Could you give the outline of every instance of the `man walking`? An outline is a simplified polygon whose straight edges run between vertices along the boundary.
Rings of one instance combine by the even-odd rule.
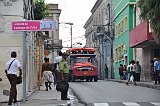
[[[59,67],[59,63],[62,59],[62,53],[63,52],[59,51],[59,56],[57,56],[54,60],[53,65],[54,63],[54,70],[53,68],[54,73],[53,71],[54,77],[54,84],[55,86],[60,79],[60,74]]]
[[[136,75],[135,75],[137,83],[138,82],[140,82],[141,69],[141,64],[140,66],[139,61],[137,61],[136,64]]]
[[[135,77],[136,65],[134,60],[132,60],[131,63],[130,67],[129,65],[130,71],[130,76],[127,83],[125,84],[129,85],[129,83],[132,79],[133,78],[134,85],[138,85],[136,83]]]
[[[157,84],[157,80],[160,85],[160,74],[159,76],[160,72],[160,58],[156,58],[158,59],[154,62],[154,66],[155,76],[155,84]]]
[[[6,68],[5,69],[7,76],[7,77],[9,81],[11,86],[10,91],[10,93],[8,105],[11,106],[14,99],[14,104],[17,104],[17,88],[16,87],[17,83],[17,79],[18,69],[19,71],[19,76],[23,75],[22,74],[22,71],[21,66],[19,60],[16,59],[17,55],[16,52],[12,52],[11,54],[11,58],[6,64]]]
[[[68,82],[69,74],[69,69],[66,59],[68,55],[65,53],[63,53],[61,62],[59,62],[59,68],[61,75],[61,81],[63,81]],[[68,88],[67,91],[61,91],[61,100],[71,100],[68,98],[67,97]]]

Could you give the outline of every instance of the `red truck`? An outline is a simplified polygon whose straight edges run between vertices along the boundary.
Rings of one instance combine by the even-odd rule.
[[[68,53],[69,55],[67,59],[70,69],[70,80],[72,81],[83,80],[90,81],[94,80],[96,83],[98,80],[98,72],[97,68],[96,64],[97,66],[97,61],[95,57],[96,56],[95,53],[95,49],[93,48],[72,48],[68,50]]]

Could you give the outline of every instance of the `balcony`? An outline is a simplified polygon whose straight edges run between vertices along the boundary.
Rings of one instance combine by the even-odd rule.
[[[148,46],[151,45],[155,44],[155,42],[152,35],[152,32],[149,32],[149,23],[147,22],[143,22],[137,26],[130,31],[130,47],[135,48],[143,48]]]
[[[53,45],[52,44],[54,50],[55,47],[56,48],[62,48],[62,40],[56,39],[55,38]]]
[[[62,40],[58,39],[56,39],[52,40],[54,39],[50,39],[46,40],[46,43],[44,45],[44,49],[47,50],[60,49],[64,48],[63,47],[62,44]]]

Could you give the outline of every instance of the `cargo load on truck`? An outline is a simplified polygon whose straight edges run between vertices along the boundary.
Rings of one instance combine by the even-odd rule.
[[[93,48],[70,48],[67,52],[69,55],[67,59],[68,65],[69,63],[70,71],[70,80],[72,81],[83,80],[90,81],[94,80],[96,83],[98,79],[97,60],[96,59],[95,49]]]

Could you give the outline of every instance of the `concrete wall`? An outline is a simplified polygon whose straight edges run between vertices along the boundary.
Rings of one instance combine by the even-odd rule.
[[[12,51],[16,51],[17,53],[17,58],[20,62],[22,68],[23,66],[23,47],[22,36],[22,32],[13,32],[11,28],[11,22],[16,21],[22,21],[23,19],[24,12],[23,11],[23,0],[17,0],[14,2],[10,1],[12,5],[8,6],[4,5],[2,0],[1,2],[0,0],[0,44],[1,42],[0,49],[0,78],[2,78],[2,80],[0,83],[0,94],[4,95],[3,96],[3,100],[0,100],[0,102],[7,101],[8,101],[8,96],[2,94],[4,90],[8,90],[10,89],[10,85],[8,80],[6,76],[4,71],[6,62],[12,57],[10,55]],[[36,38],[34,33],[28,33],[27,36],[27,40],[26,42],[27,46],[27,50],[26,69],[26,82],[27,80],[26,87],[26,93],[32,92],[37,85],[37,50],[36,52],[37,45]],[[21,84],[17,86],[18,92],[18,100],[22,99],[23,94],[22,85],[24,84]],[[29,12],[26,14],[30,14]]]

